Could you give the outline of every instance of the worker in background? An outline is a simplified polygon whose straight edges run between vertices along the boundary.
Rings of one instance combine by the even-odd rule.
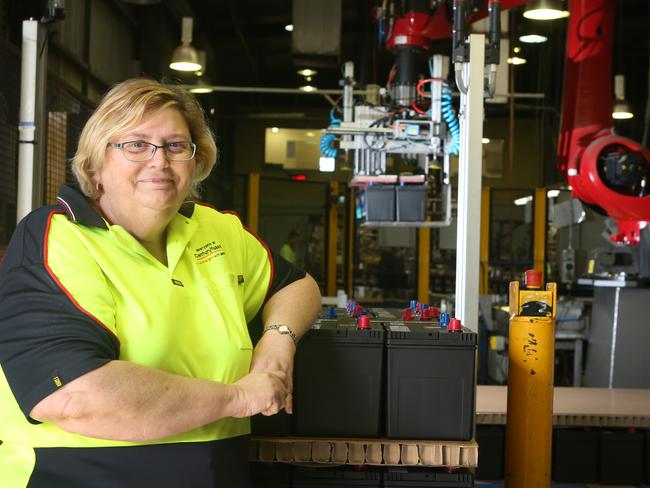
[[[292,264],[296,265],[297,259],[297,254],[296,254],[298,243],[300,239],[300,233],[294,229],[289,232],[287,240],[287,243],[283,244],[280,250],[280,255],[286,260]]]
[[[98,486],[143,487],[248,487],[249,416],[292,410],[292,370],[296,342],[317,316],[321,297],[313,279],[280,257],[271,255],[260,241],[243,227],[237,217],[188,200],[216,163],[216,146],[198,102],[185,90],[142,78],[121,83],[110,90],[83,129],[72,167],[79,186],[62,186],[57,205],[36,210],[18,224],[0,269],[0,486],[10,488],[32,487],[65,488]],[[253,349],[247,325],[259,313],[266,331]]]

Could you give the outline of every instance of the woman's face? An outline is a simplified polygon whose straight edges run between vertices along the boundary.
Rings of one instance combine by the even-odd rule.
[[[102,206],[107,205],[119,214],[128,214],[143,208],[154,210],[178,210],[188,194],[191,186],[196,163],[194,158],[186,161],[172,161],[167,159],[163,148],[158,148],[151,160],[144,162],[134,162],[127,159],[121,149],[108,146],[104,163],[96,178],[103,188],[103,193],[100,201]],[[122,143],[132,141],[148,142],[160,146],[172,142],[191,141],[190,131],[184,117],[175,108],[167,108],[145,116],[140,124],[121,136],[113,138],[112,143]]]

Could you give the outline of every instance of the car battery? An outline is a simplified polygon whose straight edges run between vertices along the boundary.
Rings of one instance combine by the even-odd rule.
[[[591,483],[598,483],[599,473],[598,467],[600,434],[597,430],[591,430],[583,428],[555,428],[553,435],[553,451],[552,474],[553,480],[560,482]],[[479,446],[479,457],[481,452]]]
[[[645,447],[646,445],[645,452],[645,483],[650,485],[650,431],[646,431],[645,436]]]
[[[384,473],[383,488],[415,488],[419,487],[444,488],[474,488],[474,475],[468,470],[462,469],[451,471],[439,468],[410,468],[389,468]]]
[[[479,451],[478,464],[476,471],[476,479],[481,480],[500,480],[504,479],[505,452],[505,427],[498,425],[478,425],[476,429],[476,439]]]
[[[289,436],[293,434],[292,419],[292,415],[287,414],[283,409],[274,415],[267,416],[260,414],[255,415],[251,417],[251,433],[255,436],[271,436],[275,437],[280,436]]]
[[[295,435],[329,437],[381,437],[383,419],[382,414],[384,355],[384,333],[381,323],[367,320],[369,329],[358,329],[347,324],[325,323],[320,319],[301,339],[296,352],[294,374],[294,421]]]
[[[644,473],[644,434],[640,432],[620,430],[602,430],[600,434],[599,482],[603,484],[638,485],[643,483]]]
[[[426,200],[428,189],[427,185],[401,185],[395,187],[396,197],[396,220],[402,222],[421,222],[425,221],[426,213]]]
[[[364,189],[360,190],[357,205],[357,217],[366,221],[395,221],[395,191],[393,185],[371,185]]]
[[[252,488],[291,488],[291,483],[292,466],[280,463],[274,463],[250,462],[251,484]]]
[[[371,317],[381,321],[397,321],[401,320],[402,310],[394,308],[371,308],[370,313]]]
[[[364,466],[362,470],[354,467],[318,467],[314,468],[300,467],[295,469],[293,473],[293,488],[314,488],[365,487],[381,487],[381,482],[382,478],[380,469]]]
[[[466,440],[472,439],[475,411],[475,368],[477,335],[469,329],[460,326],[458,331],[438,327],[436,323],[425,325],[413,322],[386,322],[387,376],[386,401],[386,433],[389,438],[402,439]]]

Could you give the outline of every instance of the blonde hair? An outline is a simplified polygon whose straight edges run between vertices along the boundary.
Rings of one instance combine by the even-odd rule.
[[[108,142],[117,135],[125,133],[138,125],[147,114],[168,108],[173,108],[179,111],[188,125],[192,140],[197,146],[195,157],[196,162],[191,193],[195,195],[199,183],[209,175],[216,162],[217,150],[213,136],[199,102],[186,90],[176,85],[166,85],[150,79],[142,78],[135,78],[117,84],[106,94],[83,128],[76,153],[72,161],[72,171],[85,195],[93,199],[98,198],[100,193],[93,179],[94,174],[101,169],[104,162]]]

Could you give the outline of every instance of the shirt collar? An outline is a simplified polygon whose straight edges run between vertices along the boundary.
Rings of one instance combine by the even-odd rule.
[[[106,222],[91,204],[87,197],[82,193],[78,185],[70,185],[64,184],[60,189],[57,199],[58,204],[64,209],[69,220],[88,226],[92,226],[108,230]],[[178,212],[185,217],[191,218],[194,210],[194,202],[184,202]]]

